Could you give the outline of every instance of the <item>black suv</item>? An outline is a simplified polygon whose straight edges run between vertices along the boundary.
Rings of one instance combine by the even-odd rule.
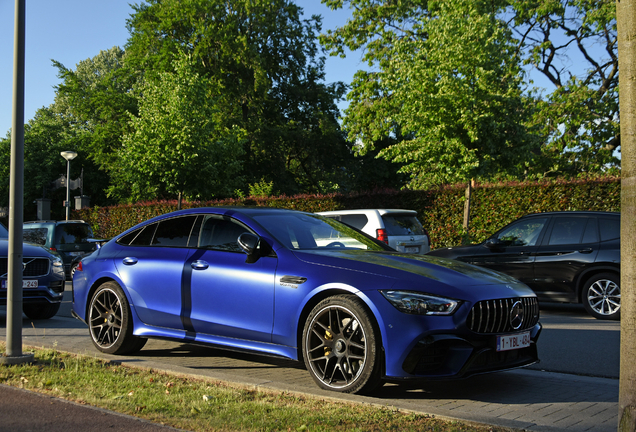
[[[23,241],[43,246],[48,249],[58,253],[62,258],[66,275],[71,280],[75,269],[82,257],[93,252],[97,248],[97,244],[92,240],[93,233],[89,224],[81,220],[70,220],[66,221],[41,221],[25,222],[23,226]]]
[[[608,212],[577,212],[538,213],[525,216],[506,226],[480,244],[439,249],[428,253],[432,255],[454,259],[490,268],[510,275],[530,286],[542,301],[581,303],[591,315],[599,319],[620,319],[620,213]]]

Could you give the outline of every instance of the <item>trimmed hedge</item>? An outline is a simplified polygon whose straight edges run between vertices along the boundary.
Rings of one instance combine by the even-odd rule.
[[[283,208],[312,212],[361,208],[399,208],[416,210],[420,219],[431,237],[432,249],[470,242],[479,242],[504,225],[528,213],[564,210],[585,210],[620,211],[620,178],[609,177],[592,180],[536,182],[475,185],[471,201],[471,213],[470,236],[466,235],[463,229],[463,210],[465,198],[465,184],[424,191],[401,190],[379,190],[362,193],[344,194],[283,196],[279,197],[232,199],[182,203],[182,208],[189,208],[213,206],[263,206]],[[74,217],[91,223],[97,237],[110,238],[147,219],[176,210],[177,201],[156,201],[135,204],[85,209],[74,212]]]

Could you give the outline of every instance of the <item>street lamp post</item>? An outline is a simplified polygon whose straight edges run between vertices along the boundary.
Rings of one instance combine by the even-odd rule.
[[[69,220],[70,216],[70,161],[74,159],[77,155],[77,153],[73,151],[64,151],[60,153],[63,158],[67,160],[67,164],[66,187],[66,199],[65,203],[66,211],[66,220]]]

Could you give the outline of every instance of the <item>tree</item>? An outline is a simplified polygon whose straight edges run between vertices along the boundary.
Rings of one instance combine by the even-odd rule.
[[[287,0],[239,0],[230,2],[222,0],[151,0],[146,3],[133,7],[135,11],[128,23],[131,36],[126,48],[126,62],[137,70],[142,70],[146,76],[171,70],[173,60],[181,51],[191,56],[200,75],[217,83],[224,91],[223,107],[216,102],[228,130],[235,126],[245,131],[245,152],[243,158],[246,182],[252,183],[273,181],[275,190],[285,193],[320,191],[327,185],[338,183],[337,169],[345,164],[351,153],[337,123],[338,110],[335,103],[344,93],[344,84],[324,84],[324,60],[320,55],[316,37],[321,24],[317,16],[307,20],[301,19],[302,9]]]
[[[28,180],[24,182],[24,194],[25,214],[28,219],[35,219],[36,213],[36,206],[32,203],[39,198],[52,198],[57,205],[51,206],[54,214],[58,211],[59,217],[63,216],[61,203],[66,197],[62,190],[52,192],[51,183],[62,174],[66,175],[66,161],[60,156],[60,152],[66,150],[74,150],[66,146],[66,131],[64,125],[58,116],[49,108],[41,108],[25,126],[24,143],[24,178]],[[0,171],[0,206],[7,206],[9,197],[10,135],[6,139],[0,140]],[[75,162],[71,178],[76,178],[80,172],[79,165]]]
[[[544,140],[543,153],[545,158],[542,164],[535,166],[535,172],[540,175],[574,175],[584,172],[602,172],[621,164],[615,153],[620,149],[618,82],[619,65],[617,51],[616,8],[614,0],[585,1],[581,0],[517,0],[511,2],[510,25],[518,36],[518,48],[524,57],[524,62],[545,78],[549,84],[548,94],[538,97],[533,123],[537,126]]]
[[[636,2],[632,0],[621,0],[617,2],[618,48],[620,56],[620,91],[621,115],[620,122],[622,146],[621,219],[621,354],[619,397],[619,430],[623,432],[632,432],[636,430],[636,370],[633,365],[633,360],[636,356],[636,226],[634,222],[636,218]]]
[[[375,142],[387,137],[403,136],[402,140],[380,152],[381,157],[405,164],[401,170],[411,175],[411,188],[463,181],[476,177],[486,179],[501,175],[516,175],[524,170],[528,157],[536,148],[536,142],[523,126],[526,121],[526,111],[522,94],[520,61],[507,26],[496,15],[506,3],[485,1],[428,2],[427,8],[412,2],[400,3],[396,7],[393,2],[352,0],[350,4],[355,8],[354,19],[342,28],[323,36],[322,41],[334,52],[340,52],[343,46],[355,49],[366,44],[368,51],[365,58],[380,70],[357,73],[348,96],[350,103],[344,122],[349,138],[362,143],[361,152],[372,149]],[[344,3],[332,1],[326,3],[336,8]]]
[[[139,90],[139,117],[130,115],[131,132],[124,135],[119,167],[116,176],[118,182],[110,188],[111,193],[119,195],[123,199],[135,200],[185,196],[191,199],[230,196],[241,183],[239,176],[241,169],[240,157],[243,151],[241,143],[242,131],[238,128],[228,129],[224,127],[223,114],[217,107],[223,105],[222,87],[210,79],[199,76],[188,55],[175,61],[175,73],[163,72],[149,77]]]
[[[139,72],[125,66],[124,51],[116,46],[108,50],[103,50],[96,56],[79,62],[75,70],[69,69],[57,61],[53,61],[54,66],[58,68],[58,75],[63,81],[56,88],[56,97],[52,109],[73,133],[75,147],[83,150],[105,175],[119,165],[118,152],[122,144],[122,136],[127,131],[128,113],[137,114],[137,101],[133,89],[140,76]],[[108,177],[104,177],[102,183],[109,183]]]

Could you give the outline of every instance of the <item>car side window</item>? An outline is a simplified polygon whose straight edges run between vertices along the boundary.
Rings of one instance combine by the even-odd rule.
[[[580,244],[589,218],[579,217],[556,217],[548,243],[550,245]]]
[[[358,229],[362,229],[368,223],[368,219],[366,215],[362,214],[353,214],[349,215],[340,215],[339,220],[344,223]]]
[[[592,243],[598,243],[599,241],[598,225],[597,221],[598,220],[594,217],[588,219],[588,221],[582,241],[583,244]]]
[[[45,245],[47,240],[48,228],[23,228],[23,241],[35,244],[41,245]]]
[[[599,222],[600,228],[601,240],[604,241],[612,240],[620,238],[620,218],[617,217],[613,218],[609,217],[607,218],[600,218]]]
[[[512,225],[504,229],[496,235],[496,239],[504,243],[509,246],[533,246],[537,243],[539,236],[545,225],[548,219],[546,218],[532,218],[532,219],[519,222]]]
[[[152,244],[154,246],[171,247],[187,247],[192,230],[197,217],[196,215],[191,215],[163,220],[159,222],[153,237]]]
[[[238,244],[238,238],[241,234],[251,232],[247,227],[237,221],[225,217],[214,215],[206,217],[201,226],[198,244],[200,248],[204,248],[223,251],[242,252],[242,250]]]

